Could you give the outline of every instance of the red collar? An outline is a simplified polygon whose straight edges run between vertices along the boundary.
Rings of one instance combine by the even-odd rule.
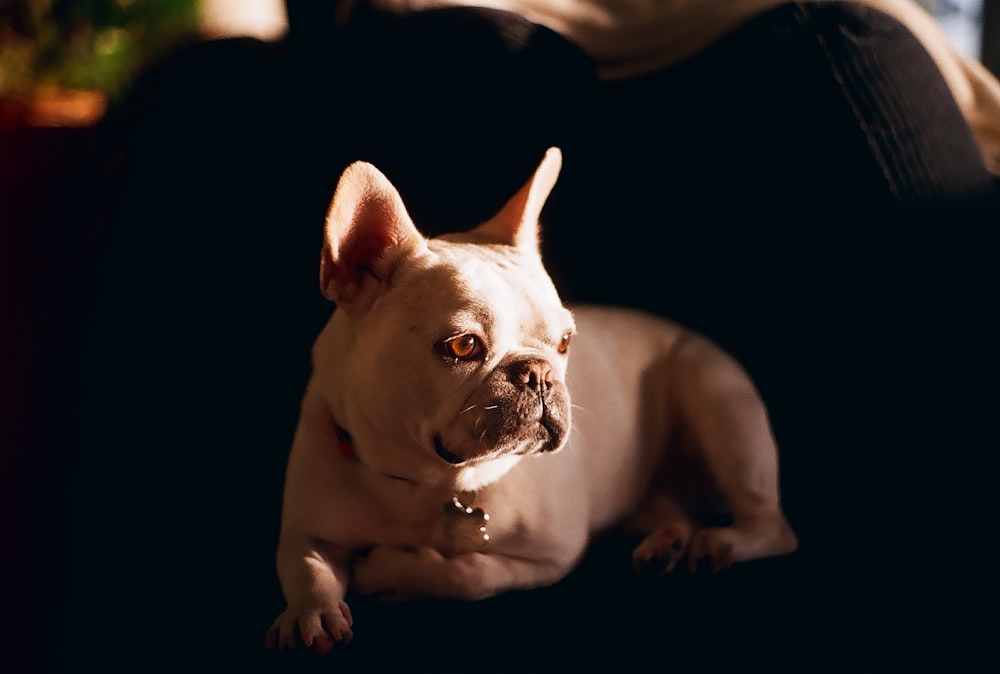
[[[334,423],[334,429],[337,439],[337,452],[346,459],[359,463],[361,463],[356,453],[351,435],[345,429]],[[412,479],[387,473],[382,474],[394,480],[405,481],[414,486],[418,483]]]
[[[335,433],[338,441],[337,446],[338,453],[343,457],[354,461],[358,461],[356,453],[354,449],[353,441],[349,433],[338,425],[334,424]]]
[[[491,516],[481,508],[473,508],[471,504],[475,497],[475,492],[468,492],[468,496],[464,494],[455,494],[446,504],[446,514],[458,517],[460,522],[467,522],[471,521],[478,531],[475,535],[480,539],[482,545],[490,541],[490,536],[487,532],[487,525]],[[346,430],[337,425],[333,424],[337,440],[337,452],[346,459],[356,462],[362,465],[356,454],[352,438]],[[419,484],[409,478],[383,473],[384,476],[397,480],[404,481],[413,486]]]

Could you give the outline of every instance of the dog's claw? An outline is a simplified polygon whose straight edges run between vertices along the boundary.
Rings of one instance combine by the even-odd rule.
[[[314,655],[323,656],[329,653],[332,649],[334,645],[334,641],[324,636],[318,636],[313,639],[313,643],[309,646],[310,650]]]
[[[714,551],[710,556],[713,572],[717,573],[730,568],[734,565],[735,561],[733,545],[730,542],[720,546],[718,550]]]
[[[277,617],[265,636],[264,645],[269,650],[292,650],[297,648],[300,643],[314,654],[320,656],[325,655],[336,647],[348,644],[352,638],[353,619],[346,603],[340,600],[339,604],[323,609],[313,609],[304,611],[300,614],[287,610]]]

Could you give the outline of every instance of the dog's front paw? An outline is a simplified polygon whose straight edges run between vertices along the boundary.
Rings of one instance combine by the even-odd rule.
[[[353,620],[348,605],[343,601],[339,601],[335,605],[318,603],[301,610],[287,609],[277,617],[265,636],[265,646],[269,649],[295,649],[299,640],[315,654],[326,655],[338,644],[345,645],[351,641]]]
[[[351,590],[359,594],[371,596],[380,601],[395,603],[411,600],[429,595],[428,573],[433,574],[433,569],[441,566],[445,559],[442,554],[432,548],[422,548],[414,550],[383,546],[374,548],[364,555],[357,557],[354,563],[351,585]]]

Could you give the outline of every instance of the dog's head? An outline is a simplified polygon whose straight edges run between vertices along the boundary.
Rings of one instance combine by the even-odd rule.
[[[566,443],[570,425],[570,400],[565,384],[568,348],[575,324],[543,266],[538,243],[538,218],[562,164],[559,149],[549,149],[533,176],[492,219],[467,232],[426,239],[413,224],[395,187],[374,167],[362,161],[349,166],[340,179],[328,213],[321,263],[321,290],[338,307],[315,345],[313,386],[319,387],[335,422],[351,434],[358,460],[377,471],[425,483],[454,482],[460,489],[475,489],[496,479],[527,455],[556,451]]]

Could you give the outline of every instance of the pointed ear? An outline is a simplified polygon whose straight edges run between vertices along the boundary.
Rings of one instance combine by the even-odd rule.
[[[379,170],[366,162],[355,162],[346,169],[340,178],[327,215],[320,269],[320,287],[324,296],[352,314],[362,312],[371,305],[401,260],[426,248],[426,240],[418,231],[409,216],[397,190]]]
[[[493,218],[476,228],[476,233],[488,239],[517,246],[528,246],[537,250],[538,246],[539,226],[538,221],[544,205],[557,180],[561,166],[562,158],[560,149],[556,147],[549,147],[535,172],[525,185],[517,192]]]

